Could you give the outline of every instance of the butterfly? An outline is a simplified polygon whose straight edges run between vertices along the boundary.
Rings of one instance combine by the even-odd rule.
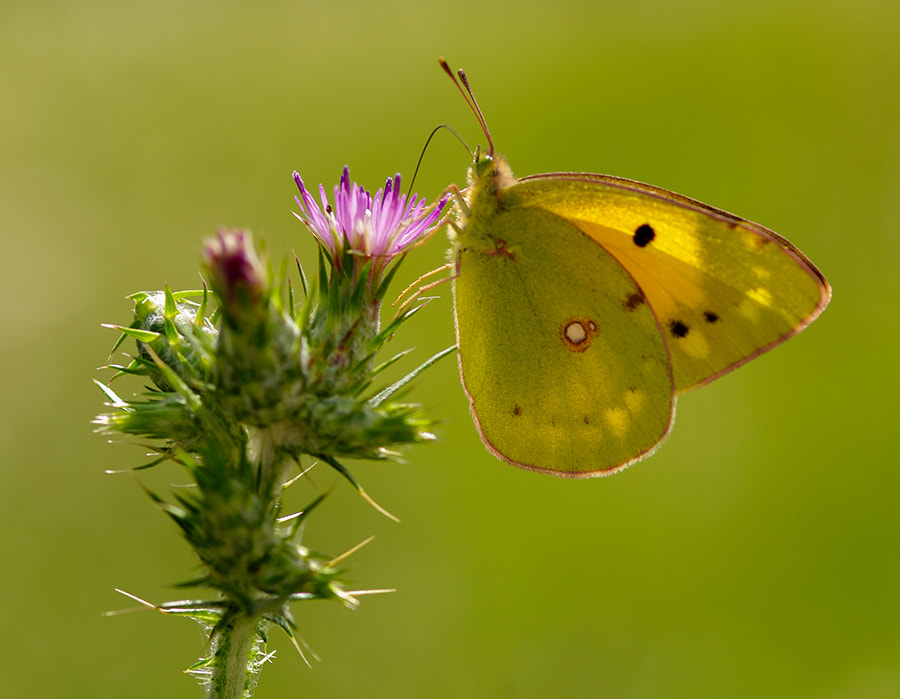
[[[513,465],[554,475],[580,478],[613,473],[651,454],[672,428],[677,394],[708,383],[788,339],[808,326],[828,305],[832,290],[821,272],[793,244],[764,227],[670,191],[615,176],[560,172],[515,178],[506,160],[495,152],[487,126],[463,71],[454,74],[442,59],[441,64],[463,94],[487,138],[487,152],[475,155],[467,189],[457,195],[451,230],[456,331],[460,374],[479,433],[489,452]]]

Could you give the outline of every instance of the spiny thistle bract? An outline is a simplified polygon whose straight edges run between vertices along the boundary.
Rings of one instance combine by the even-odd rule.
[[[337,559],[312,552],[300,542],[301,523],[324,496],[319,496],[299,515],[283,517],[281,494],[301,456],[316,457],[336,469],[365,494],[339,459],[396,459],[401,446],[433,438],[430,422],[417,406],[396,399],[408,379],[450,351],[440,352],[394,386],[375,386],[380,372],[405,353],[376,365],[376,355],[404,322],[427,302],[421,299],[381,328],[380,307],[403,253],[428,238],[440,223],[446,199],[431,207],[399,194],[399,175],[373,196],[350,181],[346,167],[330,205],[321,186],[321,210],[298,177],[300,217],[319,241],[318,275],[311,288],[300,267],[304,298],[296,303],[283,265],[276,271],[259,255],[248,232],[220,230],[205,246],[202,262],[209,289],[181,292],[169,290],[133,293],[134,321],[129,327],[115,326],[124,338],[135,340],[138,350],[127,365],[110,365],[117,374],[143,376],[151,382],[142,397],[127,401],[102,384],[110,410],[95,419],[99,431],[154,439],[159,456],[150,466],[169,459],[183,466],[195,485],[165,498],[148,491],[151,498],[176,523],[203,563],[203,574],[182,586],[212,588],[218,592],[217,600],[168,602],[157,609],[194,618],[210,628],[210,654],[190,669],[207,684],[208,696],[222,696],[239,681],[242,696],[249,696],[262,661],[267,624],[274,622],[294,638],[289,601],[332,597],[354,607],[357,599],[341,585]],[[236,658],[249,671],[237,680],[227,672]]]

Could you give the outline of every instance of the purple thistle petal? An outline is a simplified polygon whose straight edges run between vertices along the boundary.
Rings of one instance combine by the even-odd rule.
[[[372,274],[378,277],[393,258],[429,236],[441,219],[449,197],[444,198],[433,207],[427,207],[425,200],[414,195],[407,201],[406,195],[400,192],[401,176],[397,174],[386,180],[384,187],[377,190],[374,197],[361,186],[350,181],[349,168],[345,166],[338,183],[333,190],[333,207],[329,204],[324,186],[319,187],[321,208],[316,202],[296,171],[293,176],[302,196],[295,198],[301,209],[296,215],[327,249],[333,262],[337,263],[346,250],[372,261]]]
[[[333,256],[335,249],[335,237],[327,216],[323,211],[329,211],[323,187],[320,184],[320,193],[323,204],[322,210],[317,205],[312,195],[305,186],[299,174],[295,171],[293,175],[302,197],[294,197],[303,212],[295,215],[304,222],[311,231],[328,250]]]

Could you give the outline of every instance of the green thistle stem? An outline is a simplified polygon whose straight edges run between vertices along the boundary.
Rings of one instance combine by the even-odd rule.
[[[260,630],[261,618],[238,614],[233,616],[220,628],[216,630],[211,640],[212,654],[214,658],[212,674],[206,690],[206,699],[251,699],[257,683],[258,673],[254,670],[258,656],[262,636]]]
[[[276,424],[263,428],[248,428],[249,438],[247,446],[248,458],[257,465],[260,482],[259,490],[261,494],[267,495],[273,502],[277,502],[281,494],[287,471],[292,463],[278,446],[285,443],[280,424]]]

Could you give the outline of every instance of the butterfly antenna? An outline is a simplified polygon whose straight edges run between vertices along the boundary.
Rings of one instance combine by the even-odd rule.
[[[478,121],[487,140],[488,148],[488,154],[493,156],[495,152],[492,139],[483,114],[478,104],[470,85],[467,77],[464,71],[460,69],[454,73],[444,58],[439,58],[439,63],[443,69],[449,76],[465,99],[468,105]]]
[[[446,129],[460,142],[474,160],[475,157],[471,150],[459,134],[449,124],[441,124],[433,129],[426,141],[419,156],[417,163],[406,194],[408,200],[411,195],[412,191],[419,170],[430,142],[441,129]]]

